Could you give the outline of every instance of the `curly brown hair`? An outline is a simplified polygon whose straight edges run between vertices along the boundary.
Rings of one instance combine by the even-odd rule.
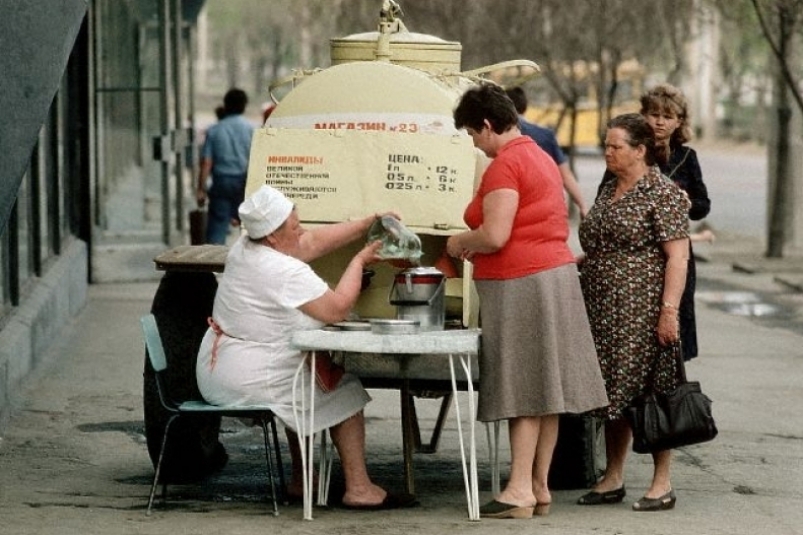
[[[693,135],[690,123],[690,118],[688,102],[682,91],[678,88],[670,84],[660,84],[645,92],[640,98],[641,108],[640,113],[645,115],[653,111],[664,112],[670,112],[678,116],[679,126],[673,133],[670,139],[670,146],[677,147],[691,140]]]

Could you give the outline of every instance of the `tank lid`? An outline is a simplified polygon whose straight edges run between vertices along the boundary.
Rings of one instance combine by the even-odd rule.
[[[402,31],[388,34],[389,41],[393,43],[409,43],[432,44],[454,45],[459,43],[447,41],[432,35],[406,31]],[[336,41],[375,42],[379,40],[381,33],[377,31],[354,34],[340,38],[332,39]]]
[[[330,40],[331,57],[333,65],[353,61],[373,61],[390,62],[434,72],[443,71],[460,71],[460,54],[462,47],[459,42],[449,42],[435,36],[410,32],[401,20],[402,12],[396,0],[383,0],[377,31],[354,34],[343,38]]]

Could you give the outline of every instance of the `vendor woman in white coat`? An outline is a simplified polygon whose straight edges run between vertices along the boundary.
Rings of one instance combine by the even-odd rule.
[[[301,226],[295,206],[280,191],[268,186],[263,186],[240,205],[239,214],[245,232],[230,249],[215,299],[210,326],[200,346],[196,369],[198,385],[204,398],[214,405],[268,405],[287,428],[293,466],[288,494],[300,497],[302,473],[293,409],[292,384],[303,355],[290,345],[294,331],[319,328],[325,324],[346,320],[359,295],[364,267],[378,260],[379,241],[367,245],[353,257],[333,290],[306,263],[366,236],[377,215],[306,230]],[[412,496],[389,493],[371,481],[365,463],[365,428],[363,410],[370,398],[357,377],[345,373],[335,388],[325,392],[316,384],[314,433],[328,428],[341,460],[345,481],[344,507],[360,509],[379,509],[409,506],[415,502]]]

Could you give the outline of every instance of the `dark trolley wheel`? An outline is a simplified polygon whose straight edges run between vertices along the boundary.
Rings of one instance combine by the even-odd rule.
[[[167,271],[161,280],[153,301],[151,311],[156,318],[165,348],[168,367],[169,390],[184,399],[201,398],[195,376],[196,355],[207,326],[207,319],[211,314],[217,284],[214,273]],[[221,420],[219,416],[203,415],[194,418],[180,418],[170,428],[171,437],[162,464],[160,479],[168,484],[195,481],[221,469],[227,462],[226,451],[218,439]],[[145,432],[149,455],[155,467],[157,461],[164,431],[169,416],[160,403],[153,372],[146,354],[144,370],[143,393]]]

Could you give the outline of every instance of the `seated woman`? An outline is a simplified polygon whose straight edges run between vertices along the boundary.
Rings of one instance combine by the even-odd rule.
[[[292,384],[303,355],[291,346],[291,333],[303,329],[313,329],[346,319],[360,292],[363,267],[379,260],[376,254],[381,242],[370,243],[357,253],[348,265],[334,289],[313,272],[308,262],[364,237],[377,216],[333,224],[307,231],[300,224],[294,205],[278,190],[264,185],[240,205],[239,214],[245,232],[231,247],[215,298],[210,326],[200,346],[196,369],[199,390],[208,402],[218,405],[268,405],[283,423],[288,433],[293,467],[289,493],[296,496],[301,494],[302,469],[293,413]],[[409,506],[415,502],[412,496],[392,495],[373,483],[368,475],[364,457],[365,437],[363,410],[370,398],[356,376],[345,374],[334,389],[326,392],[315,386],[315,427],[309,431],[315,433],[328,428],[340,457],[345,479],[344,506],[354,508],[385,508]]]

